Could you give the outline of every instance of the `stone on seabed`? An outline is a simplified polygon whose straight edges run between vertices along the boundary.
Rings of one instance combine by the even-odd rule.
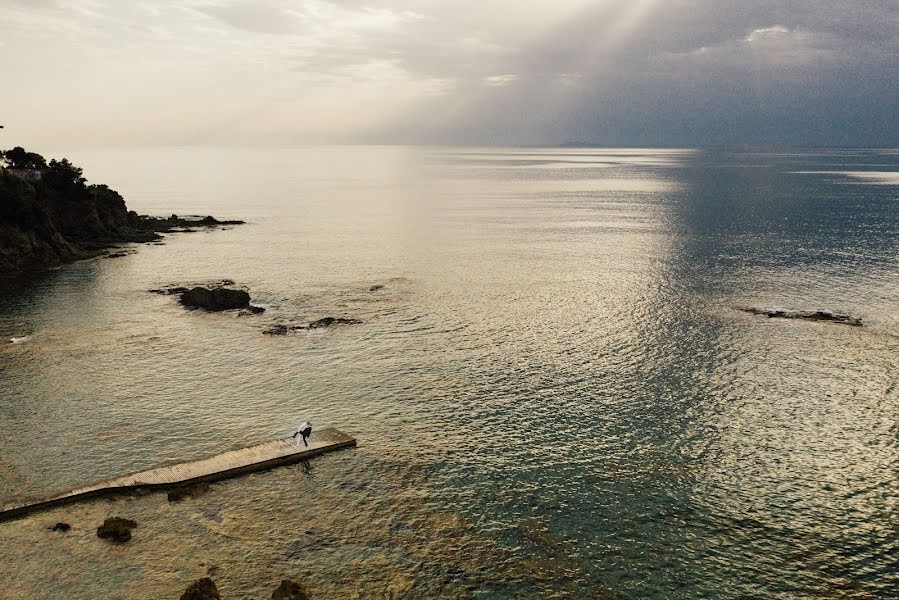
[[[134,521],[117,517],[112,517],[106,519],[102,525],[97,530],[97,536],[115,543],[123,543],[131,540],[131,531],[138,524]]]
[[[284,579],[281,583],[279,587],[275,589],[271,597],[274,600],[309,600],[302,586],[292,581]]]
[[[195,581],[189,586],[181,596],[180,600],[220,600],[221,598],[215,583],[210,578],[206,577]]]

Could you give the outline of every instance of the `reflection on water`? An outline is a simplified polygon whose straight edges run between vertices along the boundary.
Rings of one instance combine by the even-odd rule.
[[[299,418],[338,426],[359,437],[360,449],[214,486],[208,495],[171,505],[160,495],[88,503],[0,525],[0,581],[16,581],[0,597],[160,597],[176,597],[191,580],[211,571],[226,597],[267,597],[283,576],[305,581],[318,597],[460,597],[885,597],[899,587],[897,378],[899,347],[899,205],[895,186],[841,185],[845,177],[804,171],[895,173],[899,154],[873,151],[795,153],[540,149],[426,151],[403,148],[324,148],[245,153],[214,149],[72,154],[91,177],[120,190],[136,210],[157,214],[178,212],[249,218],[245,227],[177,236],[125,258],[82,263],[0,289],[0,337],[32,335],[30,343],[0,346],[0,498],[32,496],[115,475],[285,435]],[[145,292],[155,286],[225,277],[246,286],[268,312],[253,318],[185,312],[170,298]],[[767,319],[733,310],[749,304],[835,310],[864,318],[865,328]],[[329,315],[359,318],[364,324],[283,337],[260,334],[271,322],[304,323]],[[141,524],[129,546],[107,546],[92,533],[109,514],[136,518]],[[74,524],[68,537],[45,530],[58,519]],[[73,577],[87,564],[95,577]]]

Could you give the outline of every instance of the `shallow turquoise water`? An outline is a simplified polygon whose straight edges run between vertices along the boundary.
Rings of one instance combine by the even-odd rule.
[[[126,258],[79,263],[0,288],[0,337],[31,335],[30,343],[0,346],[0,498],[29,496],[282,435],[301,419],[338,426],[359,437],[360,449],[311,462],[314,478],[295,467],[220,486],[193,502],[170,506],[159,496],[90,505],[1,525],[0,571],[20,582],[2,597],[41,597],[37,581],[55,580],[90,556],[97,573],[66,589],[71,597],[115,596],[123,581],[109,574],[122,555],[106,555],[89,535],[103,515],[129,511],[158,530],[131,549],[133,595],[173,594],[217,560],[232,597],[264,596],[260,574],[300,573],[325,594],[438,596],[620,596],[658,598],[889,597],[899,591],[899,186],[899,153],[891,151],[736,152],[539,149],[421,149],[391,148],[292,148],[247,152],[226,149],[66,152],[90,177],[122,192],[132,209],[151,214],[209,214],[251,221],[232,230],[173,235]],[[146,293],[153,286],[225,278],[247,287],[268,312],[254,318],[186,312],[171,298]],[[769,319],[738,311],[748,305],[837,310],[864,318],[865,327]],[[272,322],[306,322],[328,315],[361,318],[363,325],[285,337],[260,334]],[[42,526],[63,518],[82,519],[83,538],[52,539]],[[176,534],[204,548],[195,565],[182,548],[176,569],[163,558]],[[337,532],[328,544],[293,539],[307,520]],[[260,516],[291,527],[257,528]],[[348,564],[358,565],[358,578],[344,578]],[[414,530],[415,542],[394,537]],[[183,532],[183,520],[203,526]]]

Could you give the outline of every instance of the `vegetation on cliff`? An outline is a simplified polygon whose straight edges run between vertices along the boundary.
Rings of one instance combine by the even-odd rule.
[[[209,216],[201,220],[183,219],[175,215],[162,219],[143,216],[128,210],[122,196],[105,185],[88,185],[81,169],[65,159],[47,161],[40,155],[18,147],[0,153],[0,275],[43,269],[95,255],[99,250],[123,243],[159,240],[158,232],[188,227],[205,227],[241,223],[237,221],[221,222]]]

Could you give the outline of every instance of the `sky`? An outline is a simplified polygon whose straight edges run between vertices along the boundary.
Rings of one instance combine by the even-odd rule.
[[[338,143],[549,145],[569,142],[646,146],[899,146],[899,0],[280,0],[0,0],[0,125],[0,146],[73,147],[173,145],[268,145]]]

